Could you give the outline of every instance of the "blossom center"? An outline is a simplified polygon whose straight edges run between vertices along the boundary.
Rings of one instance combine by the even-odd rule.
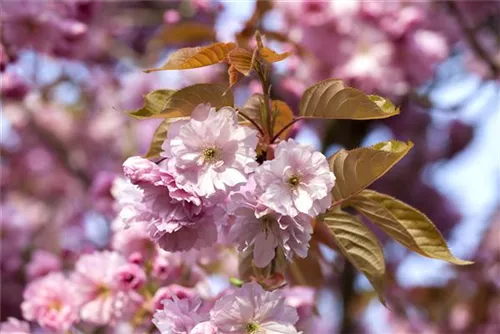
[[[259,328],[258,324],[257,324],[253,322],[250,322],[246,324],[246,333],[251,334],[253,334],[257,332]]]
[[[294,175],[288,179],[288,183],[291,188],[294,189],[298,186],[300,182],[300,178],[298,176]]]
[[[208,147],[210,148],[205,148],[203,151],[203,155],[206,162],[212,163],[218,161],[220,157],[220,153],[218,149],[213,147]]]

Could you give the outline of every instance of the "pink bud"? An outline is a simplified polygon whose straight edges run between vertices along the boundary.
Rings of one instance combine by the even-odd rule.
[[[142,264],[144,259],[142,254],[138,252],[134,252],[129,256],[128,261],[131,263],[138,265]]]
[[[163,307],[162,301],[166,299],[172,299],[174,295],[179,299],[192,298],[197,295],[195,291],[191,288],[189,288],[175,284],[174,284],[158,289],[153,298],[153,304],[156,309],[162,309]]]
[[[142,269],[142,268],[135,264],[131,263],[127,263],[119,268],[116,273],[116,277],[118,281],[118,285],[121,289],[126,290],[137,290],[143,285],[146,280],[146,275]]]

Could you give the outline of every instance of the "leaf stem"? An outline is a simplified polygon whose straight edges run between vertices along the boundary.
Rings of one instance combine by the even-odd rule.
[[[263,63],[257,62],[256,71],[260,79],[263,91],[264,116],[261,118],[266,120],[267,132],[269,134],[269,138],[273,137],[272,120],[272,115],[270,109],[270,86],[268,72],[268,66],[262,66]]]
[[[238,114],[242,117],[247,120],[255,126],[260,133],[261,133],[264,137],[265,133],[261,126],[251,118],[240,110],[238,110]]]
[[[297,122],[305,118],[305,117],[300,116],[296,118],[295,118],[290,122],[283,127],[277,134],[273,136],[270,143],[272,144],[273,143],[278,139],[281,134],[290,127]]]

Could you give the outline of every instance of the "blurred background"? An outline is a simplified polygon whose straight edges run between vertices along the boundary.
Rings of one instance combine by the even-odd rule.
[[[295,124],[294,135],[300,142],[312,144],[329,156],[341,147],[350,149],[390,139],[411,140],[416,144],[411,153],[372,188],[397,197],[426,213],[446,237],[454,254],[476,262],[473,266],[457,267],[409,253],[377,231],[384,244],[390,274],[387,292],[392,311],[381,306],[367,282],[339,257],[325,250],[324,281],[320,282],[319,310],[325,333],[500,333],[500,47],[500,1],[237,1],[112,1],[84,0],[38,1],[4,1],[0,4],[1,40],[0,48],[1,90],[1,320],[19,315],[23,288],[29,280],[42,274],[30,266],[35,257],[58,256],[62,267],[70,267],[79,253],[107,247],[112,233],[110,223],[116,215],[109,187],[121,171],[121,164],[128,156],[146,153],[158,121],[130,119],[126,113],[142,106],[144,94],[158,88],[178,89],[194,83],[217,82],[227,84],[228,77],[225,65],[190,70],[145,74],[141,70],[161,65],[174,49],[220,41],[237,41],[240,46],[250,45],[255,29],[264,33],[267,44],[278,51],[292,51],[294,55],[276,65],[272,80],[272,95],[290,104],[295,112],[303,90],[317,81],[338,77],[354,88],[388,97],[403,110],[399,116],[383,121],[311,121]],[[238,106],[261,88],[258,80],[247,76],[234,87]]]

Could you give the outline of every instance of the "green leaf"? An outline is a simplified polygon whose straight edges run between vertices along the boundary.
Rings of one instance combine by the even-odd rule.
[[[377,292],[382,303],[385,303],[384,298],[384,283],[386,267],[382,248],[376,236],[357,218],[339,209],[328,212],[321,217],[332,233],[335,242],[346,258],[360,271],[366,276]]]
[[[151,92],[144,96],[144,105],[140,108],[136,110],[128,113],[133,117],[138,119],[157,118],[162,118],[163,116],[159,114],[164,110],[165,102],[176,92],[173,90],[157,90]]]
[[[399,110],[388,100],[375,95],[368,96],[353,88],[345,87],[341,80],[333,79],[329,79],[318,83],[308,88],[304,93],[300,101],[299,112],[300,116],[314,118],[341,119],[351,119],[360,120],[381,119],[390,117],[399,114]]]
[[[237,46],[233,43],[215,43],[204,47],[182,48],[172,53],[168,58],[166,63],[162,67],[144,70],[144,72],[148,73],[156,71],[169,70],[177,70],[197,68],[216,64],[226,59],[226,57],[231,50]]]
[[[390,196],[369,190],[364,190],[358,195],[353,197],[349,202],[355,209],[368,218],[394,239],[411,250],[426,257],[443,260],[454,264],[461,265],[471,264],[472,262],[459,259],[452,255],[447,245],[445,240],[437,228],[426,215],[409,205]]]
[[[336,178],[335,186],[332,190],[333,200],[333,206],[340,204],[363,190],[383,175],[395,165],[400,160],[404,157],[413,146],[411,142],[406,143],[394,140],[379,143],[370,147],[356,149],[348,151],[342,149],[329,158],[330,170],[335,174]]]

